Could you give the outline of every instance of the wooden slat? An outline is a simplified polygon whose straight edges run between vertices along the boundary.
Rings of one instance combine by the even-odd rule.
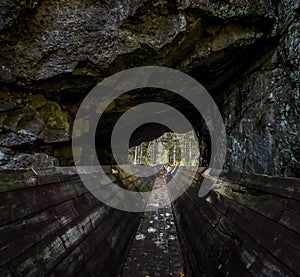
[[[190,208],[187,211],[185,219],[186,225],[184,225],[186,230],[189,234],[193,236],[190,240],[193,242],[192,248],[196,247],[201,254],[200,259],[209,253],[214,256],[204,262],[207,268],[213,267],[216,272],[209,272],[209,274],[217,274],[220,270],[225,276],[229,271],[233,274],[237,274],[240,276],[245,276],[249,275],[245,267],[243,267],[240,261],[235,257],[231,253],[231,251],[214,229],[216,224],[211,222],[205,217],[205,211],[196,207],[189,197],[186,195],[179,200],[183,203],[184,209]],[[204,244],[207,247],[203,247]],[[203,248],[206,249],[204,252]],[[180,210],[180,207],[177,208]],[[215,260],[215,263],[212,262]],[[231,266],[234,264],[234,267]],[[197,225],[195,224],[197,221]]]
[[[251,274],[255,276],[259,273],[262,273],[268,276],[297,276],[285,266],[272,255],[267,251],[250,236],[232,222],[225,216],[223,216],[220,221],[216,229],[216,230],[222,237],[227,244],[231,249],[234,254],[238,257]]]
[[[0,221],[2,225],[3,225],[44,209],[51,206],[87,192],[87,190],[83,184],[78,180],[75,180],[67,182],[50,184],[43,186],[32,187],[27,189],[11,191],[0,194]]]
[[[230,207],[222,195],[218,195],[213,190],[207,197],[208,201],[204,201],[196,197],[194,193],[190,194],[196,204],[197,209],[201,210],[208,221],[212,222],[213,218],[219,218],[218,224],[216,226],[215,230],[223,239],[226,243],[244,264],[244,266],[250,270],[253,275],[260,271],[268,271],[270,274],[279,275],[285,274],[291,276],[295,275],[285,266],[269,253],[241,228],[241,226],[234,224],[231,220],[228,210]],[[212,195],[217,195],[212,202]],[[212,213],[216,213],[216,215],[212,217]],[[215,204],[218,208],[214,208]],[[219,215],[221,211],[222,216]]]
[[[254,211],[273,220],[278,222],[283,225],[293,230],[298,233],[300,233],[299,217],[300,215],[300,201],[266,193],[267,192],[262,193],[261,191],[249,190],[249,188],[226,182],[219,181],[217,185],[214,190],[219,192],[223,195],[225,195],[229,198],[238,202],[242,205],[249,208]]]
[[[1,276],[10,273],[10,269],[14,269],[11,275],[46,275],[51,271],[56,274],[63,271],[65,276],[67,267],[70,274],[79,271],[83,266],[81,259],[87,262],[92,259],[92,255],[96,252],[100,244],[106,242],[117,243],[123,246],[127,243],[132,231],[131,224],[136,224],[138,214],[121,212],[106,207],[87,191],[80,178],[75,168],[56,168],[44,170],[13,170],[3,175],[2,184],[0,179],[0,224],[0,246]],[[93,180],[101,181],[102,173],[96,168],[80,168],[82,174],[80,177],[89,183]],[[120,181],[118,175],[112,173],[112,167],[103,167],[104,172],[110,177],[111,182]],[[127,185],[135,187],[144,181],[133,177]],[[107,261],[113,253],[113,249],[108,249],[105,259]],[[103,268],[107,267],[107,263],[103,262]],[[108,199],[114,195],[107,194]],[[15,180],[11,183],[7,183],[8,180]],[[0,177],[5,173],[0,171]],[[94,272],[100,272],[98,267]]]
[[[109,215],[109,211],[103,206],[99,206],[92,210],[66,226],[66,227],[60,230],[41,242],[35,245],[20,256],[12,261],[12,263],[17,275],[33,275],[38,273],[41,275],[45,275],[50,269],[54,267],[56,263],[69,253],[79,242]],[[95,217],[96,213],[98,217]]]
[[[81,168],[69,167],[54,167],[56,168],[42,169],[16,169],[0,170],[0,193],[3,192],[12,191],[27,188],[44,185],[64,182],[74,180],[80,180],[80,177],[84,178],[100,178],[103,174],[95,167],[85,167]],[[104,167],[103,170],[113,177],[111,174],[111,167]],[[78,175],[78,169],[81,173],[81,176]]]
[[[32,246],[36,243],[44,239],[51,234],[56,232],[61,228],[70,223],[78,217],[99,204],[99,201],[88,193],[78,197],[79,198],[74,198],[45,210],[28,217],[23,218],[11,224],[6,225],[0,228],[0,235],[1,239],[0,246],[0,266],[13,259]]]
[[[123,221],[123,223],[119,225],[117,225],[117,227],[114,231],[114,233],[118,236],[112,237],[111,236],[109,250],[106,256],[106,261],[108,266],[103,267],[103,268],[100,274],[102,276],[118,276],[117,274],[120,272],[122,263],[125,259],[124,252],[125,254],[126,247],[129,242],[129,238],[131,237],[132,231],[135,229],[131,227],[133,227],[135,222],[131,219],[127,220],[129,221]]]
[[[52,269],[51,269],[50,273],[56,276],[62,274],[66,274],[70,276],[81,270],[97,249],[108,235],[113,235],[114,233],[111,227],[122,217],[115,216],[115,213],[111,213],[109,217],[106,217],[102,223],[96,226],[90,234],[81,242],[62,260]]]
[[[290,198],[296,200],[300,200],[300,179],[293,178],[273,177],[264,175],[244,174],[245,173],[232,172],[225,175],[221,177],[222,180],[227,181],[249,187],[254,189],[257,191],[262,191],[277,195],[283,197]]]
[[[110,217],[107,221],[105,225],[101,230],[100,237],[101,235],[101,244],[96,247],[92,247],[93,251],[89,252],[89,256],[85,255],[87,258],[83,267],[78,274],[81,276],[86,276],[95,275],[96,271],[101,277],[100,273],[103,268],[110,267],[111,263],[112,264],[117,267],[117,261],[118,255],[115,260],[111,254],[111,250],[112,246],[119,248],[119,255],[122,255],[122,252],[125,253],[124,249],[117,244],[123,240],[127,241],[131,234],[123,233],[122,237],[122,231],[128,223],[128,214],[117,212],[114,217]]]
[[[276,189],[270,187],[272,178],[260,177],[256,181],[256,176],[247,176],[246,184],[235,179],[232,183],[228,177],[221,177],[214,189],[202,199],[197,196],[202,179],[192,185],[175,203],[176,215],[179,220],[186,238],[194,252],[198,268],[206,274],[211,266],[216,271],[208,273],[215,275],[219,263],[214,262],[216,256],[206,259],[204,255],[208,251],[216,254],[219,246],[225,245],[231,251],[222,253],[221,249],[217,261],[219,262],[223,255],[233,256],[253,275],[262,274],[276,276],[295,276],[300,273],[297,264],[300,259],[299,212],[299,201],[293,197],[298,194],[298,179],[286,184],[291,180],[284,178],[275,178]],[[227,267],[229,276],[237,276],[233,268],[237,263],[230,260],[229,264],[223,263]],[[266,182],[266,189],[262,182]],[[224,270],[221,274],[227,274]]]
[[[300,239],[298,235],[286,228],[270,220],[231,200],[225,198],[224,201],[228,202],[229,208],[226,215],[241,228],[250,235],[260,244],[288,267],[300,275],[300,268],[297,266],[300,259]]]

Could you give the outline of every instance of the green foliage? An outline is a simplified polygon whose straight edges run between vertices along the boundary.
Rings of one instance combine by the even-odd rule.
[[[147,181],[145,185],[149,191],[152,191],[153,184],[149,181]]]
[[[140,145],[136,147],[131,148],[129,152],[129,159],[131,163],[136,164],[147,164],[151,165],[162,164],[176,165],[193,166],[197,163],[199,154],[198,141],[195,139],[193,131],[182,134],[166,133],[157,139],[149,142],[145,142]]]

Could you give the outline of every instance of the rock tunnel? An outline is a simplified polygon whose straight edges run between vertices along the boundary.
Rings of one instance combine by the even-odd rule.
[[[174,1],[163,0],[143,1],[128,0],[14,1],[1,1],[0,12],[0,169],[0,276],[164,276],[300,276],[300,92],[299,88],[300,72],[299,0],[220,1],[216,0]],[[196,167],[179,167],[182,178],[193,176],[192,184],[168,206],[149,212],[141,213],[118,210],[101,202],[83,184],[84,180],[100,180],[106,176],[114,183],[130,191],[144,191],[149,183],[155,183],[155,176],[137,177],[126,173],[119,169],[112,154],[111,137],[114,126],[121,116],[135,106],[150,102],[164,103],[180,111],[193,127],[200,151],[201,163]],[[211,94],[222,116],[226,131],[226,158],[220,177],[216,176],[208,166],[211,158],[211,138],[202,116],[192,103],[172,91],[149,87],[139,88],[122,94],[107,106],[95,133],[95,149],[103,171],[79,172],[75,165],[72,149],[72,141],[84,137],[84,132],[75,137],[72,131],[78,109],[90,91],[100,82],[121,71],[142,66],[158,66],[176,69],[194,78]],[[134,147],[153,140],[170,131],[167,126],[150,122],[134,130],[128,145]],[[199,198],[198,193],[204,178],[214,181],[214,185],[207,195]],[[164,117],[174,121],[167,111],[160,110]],[[182,126],[181,133],[191,131],[188,127]],[[87,131],[90,127],[82,120],[81,124]],[[134,120],[127,125],[134,125]]]

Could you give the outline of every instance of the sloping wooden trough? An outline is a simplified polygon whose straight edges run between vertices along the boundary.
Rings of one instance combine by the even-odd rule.
[[[245,174],[235,172],[222,176],[207,196],[203,198],[198,197],[202,176],[175,202],[174,208],[178,226],[185,245],[186,251],[191,267],[192,276],[300,276],[300,179],[284,178]]]
[[[35,171],[30,169],[26,170],[6,170],[0,172],[0,250],[0,276],[40,276],[51,275],[55,276],[80,274],[86,276],[108,276],[108,272],[113,275],[119,271],[128,242],[136,227],[138,217],[137,213],[122,212],[106,206],[89,193],[81,181],[74,168],[58,168],[54,169]],[[106,167],[107,174],[111,174],[111,167]]]
[[[139,214],[120,211],[104,205],[87,191],[74,168],[70,167],[35,171],[31,169],[21,170],[0,170],[0,276],[93,276],[117,276],[125,259],[126,251],[135,232],[139,221]],[[172,204],[187,266],[187,276],[300,276],[300,180],[236,173],[222,175],[209,194],[202,198],[197,197],[203,176],[201,169],[192,185]],[[111,167],[106,167],[105,171],[114,182],[119,182],[133,188],[141,185],[142,181],[125,175],[114,175]],[[88,174],[86,178],[99,178],[99,174]],[[183,175],[189,174],[188,168]]]

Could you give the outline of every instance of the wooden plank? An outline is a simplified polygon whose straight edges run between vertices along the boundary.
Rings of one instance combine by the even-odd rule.
[[[197,206],[203,213],[207,220],[211,222],[212,218],[211,214],[216,213],[215,217],[219,217],[220,211],[223,215],[220,219],[215,229],[218,233],[232,250],[235,255],[244,263],[244,265],[252,274],[257,275],[258,272],[269,272],[269,274],[280,276],[284,274],[290,276],[295,276],[287,267],[282,264],[253,239],[235,224],[227,218],[227,213],[228,207],[226,207],[226,201],[224,201],[222,196],[218,195],[212,190],[206,198],[210,201],[202,201],[196,197],[193,192],[190,197],[195,199],[195,201],[202,202],[202,205],[198,204]],[[210,209],[211,209],[210,213],[205,212]],[[206,204],[209,207],[203,208]],[[191,193],[190,189],[188,193]]]
[[[280,274],[284,274],[288,276],[295,276],[295,274],[282,264],[251,237],[243,230],[238,227],[239,225],[233,223],[229,224],[227,217],[227,212],[230,207],[230,203],[224,199],[225,198],[212,190],[205,199],[206,200],[198,198],[197,193],[199,186],[194,185],[189,188],[185,196],[181,197],[179,201],[182,202],[181,207],[178,207],[178,200],[176,202],[177,209],[182,213],[181,217],[186,214],[191,217],[191,209],[187,207],[189,201],[195,203],[195,208],[199,210],[208,222],[209,221],[213,226],[219,216],[221,211],[223,215],[216,226],[215,230],[222,238],[234,253],[244,264],[244,266],[250,270],[252,274],[260,272],[268,273],[273,272],[275,276]],[[187,226],[192,226],[197,230],[203,227],[203,223],[198,220],[196,225],[195,223],[186,221],[184,224],[186,229]],[[192,242],[195,243],[196,241],[193,235],[194,231],[191,227],[189,231],[186,232]],[[216,215],[212,215],[212,211],[207,212],[209,209],[213,210],[215,205],[220,212],[214,211]],[[205,207],[205,205],[211,205],[211,207]],[[245,216],[240,213],[240,217]],[[225,223],[227,224],[225,229]],[[229,219],[231,218],[229,214]]]
[[[71,181],[69,182],[59,183],[42,186],[33,187],[25,189],[12,191],[3,193],[0,193],[0,219],[1,225],[7,224],[16,220],[52,206],[69,199],[87,192],[87,190],[83,184],[79,181]]]
[[[300,234],[300,201],[295,200],[266,193],[257,192],[251,189],[250,192],[247,187],[242,187],[235,184],[220,182],[218,184],[215,188],[216,191],[220,191],[229,198],[238,202],[242,205],[251,209],[275,221],[277,221],[282,225],[287,227]]]
[[[300,234],[300,214],[299,212],[295,212],[287,209],[283,211],[278,221],[278,222],[292,230],[299,234]],[[297,211],[300,211],[300,207],[299,210]]]
[[[219,192],[222,194],[227,196],[232,199],[238,201],[242,205],[247,207],[257,212],[262,215],[267,217],[273,220],[277,221],[283,211],[288,204],[290,199],[280,197],[280,196],[269,194],[268,192],[258,191],[248,187],[245,187],[227,182],[218,181],[215,186],[214,190]],[[299,209],[300,207],[300,201],[299,203]]]
[[[218,225],[216,230],[222,237],[230,247],[232,251],[241,261],[244,265],[250,272],[254,277],[260,274],[264,274],[268,276],[297,276],[280,262],[260,245],[250,236],[237,226],[233,223],[225,216],[223,216]]]
[[[101,245],[96,250],[90,258],[86,263],[84,267],[80,272],[79,275],[84,276],[114,276],[121,267],[121,261],[125,254],[125,245],[130,237],[131,236],[132,228],[128,228],[130,222],[127,215],[122,218],[119,222],[114,224],[111,226],[112,230],[108,233],[106,235]],[[127,231],[125,230],[127,225]],[[130,231],[128,234],[128,230]]]
[[[201,268],[201,273],[203,273],[203,276],[223,276],[223,274],[218,268],[219,264],[216,259],[209,250],[209,247],[205,244],[205,240],[204,235],[197,233],[196,235],[196,229],[198,233],[200,229],[201,231],[205,230],[207,225],[203,220],[200,220],[192,215],[190,210],[187,211],[189,215],[189,220],[186,215],[180,213],[179,215],[180,221],[184,227],[182,235],[189,239],[186,240],[190,242],[190,249],[192,249],[192,254],[196,264],[197,264],[197,267]],[[199,227],[201,224],[201,229],[192,228],[191,222],[195,221],[199,222]],[[178,209],[178,211],[182,210],[180,205],[176,205],[176,209]],[[198,273],[196,271],[192,273]],[[194,265],[193,269],[196,267]]]
[[[258,191],[262,191],[277,195],[284,197],[291,198],[296,200],[300,200],[300,179],[292,178],[274,177],[263,175],[246,174],[237,172],[230,172],[221,177],[222,180],[234,183],[252,188]]]
[[[98,247],[94,247],[87,252],[87,249],[82,249],[86,252],[84,255],[86,259],[85,262],[84,267],[80,270],[79,275],[84,276],[94,276],[100,273],[102,269],[108,266],[107,261],[106,263],[106,258],[109,254],[109,250],[111,246],[111,239],[115,236],[117,240],[115,229],[118,225],[122,226],[123,221],[127,222],[128,216],[124,216],[124,213],[120,212],[115,212],[114,215],[109,218],[99,233],[100,238],[101,236],[101,243]],[[114,257],[110,257],[111,261],[114,261]]]
[[[20,256],[12,261],[13,266],[17,275],[33,275],[38,273],[43,276],[48,271],[61,259],[74,247],[90,232],[93,230],[94,226],[100,224],[109,214],[108,210],[103,206],[99,206],[66,226],[50,236],[46,239],[30,248]]]
[[[98,167],[86,167],[82,169],[74,167],[55,167],[48,169],[16,169],[0,170],[0,192],[12,191],[42,185],[46,185],[60,182],[60,183],[69,181],[74,180],[80,180],[80,177],[85,178],[99,178],[104,174],[98,171]],[[111,174],[111,167],[105,167],[105,171],[114,178],[116,177]],[[81,171],[81,176],[79,176],[77,170]]]
[[[0,228],[0,235],[1,239],[0,248],[0,266],[15,258],[22,253],[38,242],[40,242],[48,236],[56,232],[61,228],[70,223],[81,215],[85,213],[100,203],[88,193],[75,199],[70,200],[36,214],[31,217],[22,218],[12,224],[6,225]]]
[[[179,238],[180,240],[185,262],[185,272],[187,276],[193,276],[193,272],[198,272],[196,273],[200,276],[205,276],[205,272],[206,272],[204,265],[202,263],[198,262],[194,254],[193,248],[192,247],[193,243],[191,241],[189,236],[185,232],[184,227],[185,225],[181,219],[181,215],[178,211],[177,205],[179,201],[175,201],[174,203],[173,201],[173,209],[174,217],[176,220],[178,230]]]
[[[1,239],[0,246],[0,265],[2,265],[17,257],[19,255],[25,250],[29,249],[31,246],[47,237],[50,234],[56,231],[60,227],[58,222],[55,217],[55,214],[50,210],[37,214],[31,218],[22,219],[14,224],[4,226],[4,228],[0,228],[0,235]]]
[[[0,276],[7,277],[11,277],[12,275],[13,277],[12,272],[9,267],[10,266],[4,266],[6,267],[1,267],[0,270]]]
[[[298,262],[300,259],[300,237],[295,233],[275,222],[259,214],[224,196],[220,194],[220,196],[229,208],[226,214],[232,221],[248,234],[263,247],[294,272],[298,274],[300,273],[300,269],[298,266]]]
[[[122,224],[118,225],[114,232],[114,237],[111,237],[109,244],[109,250],[106,254],[106,258],[105,258],[107,266],[104,267],[99,276],[118,276],[118,274],[121,271],[122,263],[125,259],[125,253],[126,247],[132,234],[133,228],[131,228],[134,222],[130,219],[126,221],[123,220]],[[97,270],[96,273],[97,275]]]
[[[185,230],[187,227],[187,233],[193,243],[192,248],[198,246],[196,251],[200,252],[202,258],[209,253],[212,255],[206,262],[199,262],[205,264],[207,269],[215,270],[213,272],[209,272],[209,274],[216,274],[220,271],[225,275],[229,272],[236,276],[248,276],[249,274],[245,267],[243,267],[239,260],[231,254],[231,250],[225,243],[217,233],[214,228],[211,224],[209,220],[205,217],[205,212],[200,209],[192,203],[187,195],[184,196],[179,199],[184,205],[181,210],[185,209],[184,210],[185,220]],[[187,206],[189,206],[188,210],[186,212]],[[180,206],[178,209],[180,210]]]
[[[69,276],[73,275],[83,268],[86,263],[90,258],[106,237],[111,231],[112,221],[114,225],[119,220],[121,219],[120,215],[119,217],[115,216],[115,212],[109,215],[111,216],[105,218],[102,223],[97,225],[93,231],[69,253],[65,258],[60,261],[58,261],[56,266],[48,272],[56,276],[62,274]]]

